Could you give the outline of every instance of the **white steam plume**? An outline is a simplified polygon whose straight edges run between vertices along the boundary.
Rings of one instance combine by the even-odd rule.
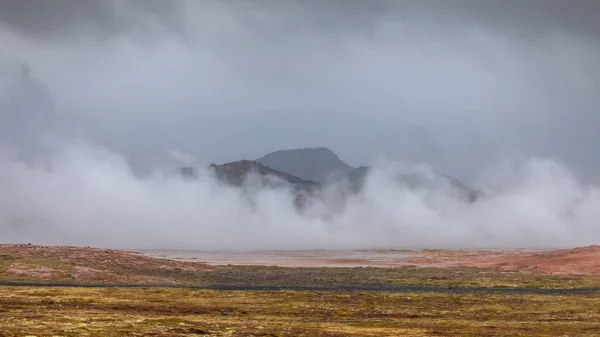
[[[566,168],[551,160],[529,159],[515,171],[500,173],[514,181],[486,191],[486,197],[475,204],[469,204],[457,198],[440,184],[415,191],[392,183],[392,175],[398,168],[392,163],[381,163],[371,173],[362,194],[349,199],[344,211],[326,219],[299,214],[293,206],[293,196],[284,190],[263,190],[257,193],[253,207],[244,199],[239,190],[219,184],[203,171],[196,182],[158,174],[142,178],[133,174],[125,159],[117,154],[83,141],[72,141],[43,164],[28,164],[18,161],[6,154],[0,157],[0,229],[2,242],[28,242],[59,245],[63,244],[126,248],[217,249],[345,249],[387,247],[398,248],[556,247],[594,244],[598,230],[600,191],[597,187],[585,187],[578,183]]]
[[[472,205],[464,202],[442,183],[434,182],[420,189],[409,189],[393,182],[393,175],[407,166],[383,160],[374,165],[362,193],[349,198],[341,212],[328,214],[328,209],[338,203],[333,193],[300,215],[293,206],[293,196],[283,190],[258,190],[251,205],[241,191],[221,185],[202,170],[196,182],[162,174],[177,167],[165,164],[163,171],[141,176],[132,158],[140,152],[154,152],[174,144],[171,159],[204,168],[209,164],[184,153],[204,153],[213,150],[241,159],[258,157],[251,149],[303,147],[309,142],[336,146],[348,152],[369,152],[390,143],[389,152],[402,152],[417,143],[428,145],[415,150],[454,163],[486,161],[488,152],[504,151],[495,147],[495,143],[533,153],[558,152],[597,168],[597,156],[589,155],[598,139],[598,47],[594,39],[561,30],[525,36],[463,20],[442,9],[444,21],[420,11],[386,10],[372,14],[341,0],[339,9],[322,2],[204,1],[164,3],[109,0],[106,13],[86,4],[80,21],[72,2],[54,12],[66,16],[28,15],[39,34],[18,27],[28,22],[19,18],[0,24],[0,242],[85,245],[125,248],[243,249],[381,248],[559,247],[593,244],[600,242],[600,187],[581,183],[562,161],[544,157],[505,161],[493,171],[483,172],[479,184],[486,197]],[[9,78],[19,78],[20,68],[3,64],[30,64],[33,72],[51,86],[53,102],[41,94],[33,77],[18,92]],[[395,127],[409,125],[433,125],[433,138],[416,129],[414,136]],[[301,126],[314,126],[315,139],[306,140]],[[98,18],[98,26],[88,25],[86,18]],[[343,128],[342,121],[349,127],[335,134],[329,128]],[[426,173],[427,167],[408,167]],[[475,155],[456,157],[472,150]],[[476,129],[474,136],[460,136]],[[152,3],[151,9],[138,9]]]

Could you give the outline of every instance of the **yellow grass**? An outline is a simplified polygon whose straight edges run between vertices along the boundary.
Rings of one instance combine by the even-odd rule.
[[[102,288],[0,287],[0,336],[422,336],[600,336],[600,295],[504,295],[480,294],[364,292],[360,293],[275,291],[271,292],[243,291],[220,291],[154,288]]]

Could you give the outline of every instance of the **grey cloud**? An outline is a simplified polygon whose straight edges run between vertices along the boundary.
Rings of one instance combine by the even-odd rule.
[[[173,2],[150,0],[146,1],[134,0],[125,1],[115,0],[85,2],[70,0],[45,1],[33,0],[7,0],[0,3],[0,21],[13,28],[25,34],[42,38],[54,38],[64,36],[70,37],[95,35],[100,37],[127,33],[134,29],[143,22],[142,18],[152,19],[174,29],[178,27],[178,22],[181,18],[181,8]]]
[[[183,1],[171,2],[156,0],[112,0],[89,3],[71,0],[42,1],[36,0],[7,0],[0,3],[0,20],[24,32],[36,35],[75,34],[79,28],[90,27],[96,32],[100,30],[108,34],[125,33],[141,23],[143,18],[158,21],[173,28],[181,28],[187,11],[194,12],[214,13],[215,7],[236,13],[240,22],[252,26],[266,28],[272,27],[273,21],[280,24],[279,29],[302,30],[308,27],[325,30],[337,28],[358,30],[373,27],[378,21],[419,17],[439,21],[450,21],[494,27],[523,32],[544,34],[551,30],[563,30],[570,33],[591,35],[597,37],[600,27],[598,20],[600,4],[592,0],[563,1],[559,0],[500,1],[486,0],[413,0],[405,1],[383,0],[339,0],[327,1],[309,0],[211,1],[195,2]],[[283,31],[263,31],[272,35]]]
[[[5,185],[0,193],[0,224],[7,234],[5,240],[17,241],[34,238],[49,243],[185,247],[308,248],[396,245],[471,247],[481,242],[501,246],[590,244],[597,238],[599,188],[574,180],[572,172],[600,180],[596,147],[600,143],[598,14],[597,2],[545,0],[469,1],[240,0],[222,1],[19,1],[0,1],[0,179]],[[330,221],[300,217],[287,203],[291,197],[282,191],[258,193],[256,209],[249,209],[235,190],[220,188],[205,176],[198,184],[131,175],[129,161],[138,169],[177,165],[170,160],[193,159],[200,164],[258,157],[276,149],[328,146],[352,165],[377,164],[364,196],[352,200],[349,209]],[[389,183],[398,161],[422,162],[469,182],[482,175],[503,188],[491,188],[491,197],[475,207],[465,206],[436,189],[412,193]],[[47,88],[51,102],[32,106],[34,94],[16,97],[8,90],[30,83]],[[20,82],[19,71],[24,65],[31,67],[31,81]],[[394,161],[375,160],[381,153]],[[512,165],[518,157],[525,158],[523,165]]]
[[[259,156],[282,147],[329,146],[354,165],[364,164],[380,153],[399,159],[429,162],[467,180],[497,155],[512,152],[557,157],[593,176],[600,160],[589,154],[598,140],[598,83],[600,76],[598,40],[599,6],[595,1],[532,0],[528,1],[229,1],[175,2],[153,1],[107,1],[87,3],[64,0],[50,2],[30,1],[5,1],[0,4],[0,22],[4,23],[3,45],[15,45],[4,56],[30,64],[36,75],[49,85],[60,108],[90,121],[88,126],[103,142],[136,158],[148,155],[158,148],[175,148],[212,162]]]

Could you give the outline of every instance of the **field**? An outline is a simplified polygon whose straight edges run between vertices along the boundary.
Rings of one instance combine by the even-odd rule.
[[[154,288],[150,289],[96,288],[16,288],[2,287],[0,291],[0,331],[3,336],[191,336],[199,335],[226,336],[534,336],[597,336],[600,330],[600,297],[576,295],[532,295],[362,292],[278,291],[272,292],[248,291],[222,291]]]
[[[600,277],[596,275],[548,274],[529,269],[508,271],[497,268],[454,266],[445,268],[405,266],[394,268],[290,268],[263,266],[213,266],[202,263],[155,259],[126,252],[67,247],[0,246],[0,336],[600,336]]]

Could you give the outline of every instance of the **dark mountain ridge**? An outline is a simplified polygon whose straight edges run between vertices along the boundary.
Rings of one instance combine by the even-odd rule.
[[[463,197],[470,202],[474,202],[482,196],[481,192],[463,183],[457,179],[442,173],[433,172],[429,178],[425,173],[416,172],[410,172],[412,173],[396,174],[396,180],[399,184],[413,189],[417,188],[424,187],[428,184],[435,184],[434,180],[442,183],[446,183]],[[350,191],[357,193],[362,190],[370,173],[373,168],[366,166],[361,166],[359,167],[348,171],[345,178]]]
[[[226,184],[238,187],[243,185],[252,174],[261,177],[264,184],[273,187],[278,187],[286,185],[297,191],[310,192],[320,188],[320,184],[316,182],[302,179],[289,173],[279,171],[255,161],[244,160],[218,165],[212,163],[209,167],[215,174],[218,179]],[[275,179],[267,179],[270,177]]]
[[[334,188],[343,201],[347,196],[361,193],[372,168],[367,166],[362,166],[354,168],[344,162],[330,150],[325,148],[311,148],[309,149],[283,150],[270,153],[255,161],[249,160],[242,160],[219,165],[211,164],[209,169],[219,181],[229,186],[240,188],[247,190],[250,184],[257,189],[264,188],[284,188],[294,192],[297,206],[305,205],[308,199],[319,198],[320,192],[327,188]],[[440,183],[448,184],[456,193],[466,201],[472,203],[476,201],[482,196],[481,192],[468,186],[456,179],[446,175],[438,173],[427,174],[420,172],[396,174],[396,180],[400,186],[416,189],[434,185]],[[182,167],[179,172],[184,177],[190,179],[197,177],[197,171],[190,167]],[[319,178],[319,180],[305,179],[306,175]],[[281,170],[286,167],[289,171]],[[300,173],[303,177],[296,175]],[[265,163],[272,163],[272,166]]]
[[[323,147],[312,148],[281,150],[270,153],[256,160],[258,162],[278,171],[286,172],[305,180],[318,182],[322,184],[338,178],[353,168],[338,157],[334,152],[327,148]]]

